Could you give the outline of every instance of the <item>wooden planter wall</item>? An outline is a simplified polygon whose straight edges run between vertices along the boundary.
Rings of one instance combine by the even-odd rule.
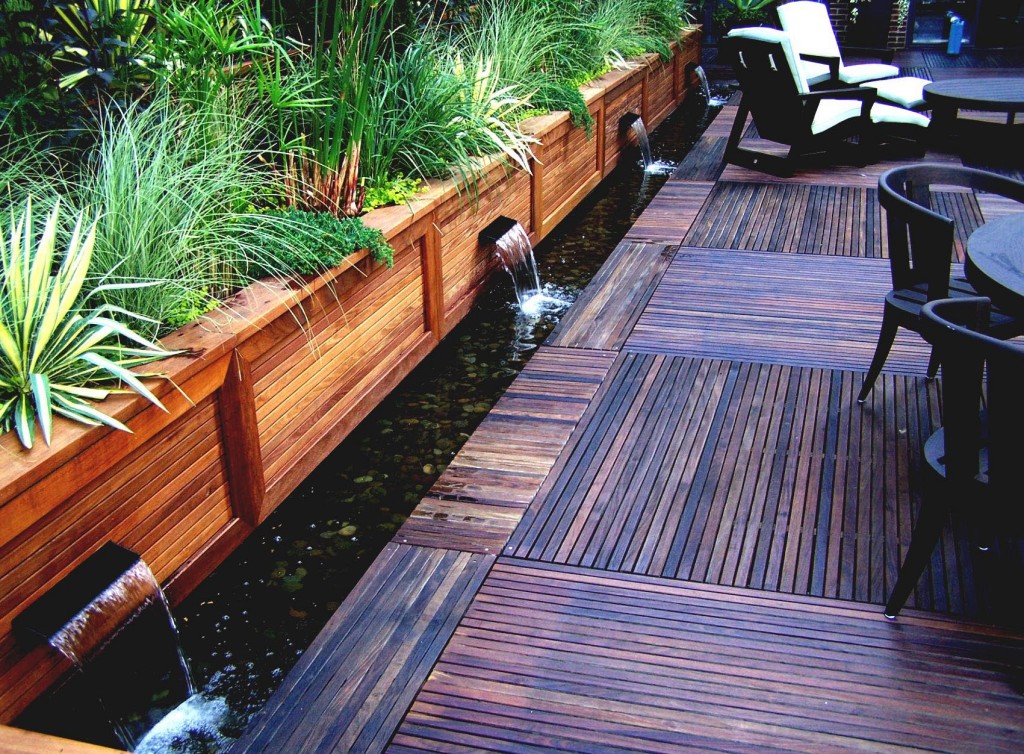
[[[58,427],[53,446],[24,452],[10,434],[0,438],[0,722],[8,722],[67,669],[50,649],[23,645],[11,634],[12,619],[106,541],[112,540],[142,555],[178,602],[240,543],[436,345],[468,311],[494,265],[493,254],[478,245],[477,232],[501,214],[522,222],[535,242],[544,237],[615,166],[624,147],[618,120],[629,111],[640,112],[651,129],[669,115],[692,87],[686,66],[699,60],[699,31],[686,32],[670,63],[651,55],[633,70],[611,72],[583,90],[595,123],[593,139],[571,125],[565,112],[541,117],[528,123],[539,140],[532,175],[491,163],[472,203],[450,183],[438,184],[409,207],[390,207],[366,215],[365,222],[383,230],[396,250],[393,270],[371,262],[364,252],[353,256],[346,265],[299,288],[276,283],[257,284],[239,293],[230,307],[165,338],[166,346],[191,352],[163,363],[176,386],[159,385],[167,413],[133,396],[110,400],[103,407],[131,426],[133,434],[67,424]]]

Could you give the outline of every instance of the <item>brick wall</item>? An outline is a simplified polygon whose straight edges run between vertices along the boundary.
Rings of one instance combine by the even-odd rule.
[[[829,15],[841,46],[846,40],[846,33],[850,23],[850,11],[852,6],[849,0],[834,0],[830,4]],[[898,3],[894,0],[889,25],[887,40],[887,48],[892,49],[902,49],[906,47],[907,41],[907,32],[905,20],[900,24]]]

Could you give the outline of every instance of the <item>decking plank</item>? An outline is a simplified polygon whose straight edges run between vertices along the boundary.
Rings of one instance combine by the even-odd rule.
[[[602,382],[616,355],[603,351],[556,349],[546,346],[538,350],[396,534],[393,541],[397,543],[496,554],[501,551]]]
[[[714,185],[712,181],[682,181],[669,179],[627,232],[624,241],[650,243],[672,246],[680,244],[689,231],[692,224],[701,212]],[[606,262],[602,269],[610,264]]]
[[[388,545],[237,743],[231,749],[232,754],[255,752],[374,752],[381,751],[436,660],[494,560],[493,556],[392,544]]]
[[[888,263],[883,260],[853,259],[754,252],[726,253],[685,248],[678,251],[625,346],[627,350],[848,369],[866,369],[874,351],[880,327],[884,296],[891,287]],[[923,375],[927,365],[929,349],[919,335],[901,330],[886,365],[886,371]]]
[[[921,446],[940,422],[937,386],[918,377],[885,374],[867,405],[857,406],[860,373],[803,367],[626,353],[610,377],[612,383],[592,404],[505,551],[507,555],[546,562],[883,604],[909,542],[910,524],[921,501]],[[918,590],[916,605],[962,614],[978,609],[989,615],[1004,613],[997,598],[967,598],[978,592],[971,569],[987,558],[971,549],[968,528],[955,517],[923,582],[934,588]],[[1020,557],[1011,551],[1004,556],[1007,572],[1024,575]],[[899,496],[890,495],[897,480],[902,484]]]
[[[877,202],[877,178],[871,187],[863,187],[834,183],[830,185],[801,185],[718,181],[710,192],[702,210],[689,225],[689,231],[680,242],[691,247],[790,252],[852,257],[885,258],[888,247],[882,209]],[[996,202],[965,191],[938,191],[934,196],[935,209],[953,218],[956,223],[956,261],[963,262],[963,246],[970,234],[985,221],[978,203],[984,200],[996,215]]]
[[[1024,745],[1024,713],[1012,676],[1024,656],[1024,642],[1019,635],[906,611],[897,624],[885,621],[876,609],[820,600],[500,558],[397,732],[389,751],[614,752],[749,751],[1014,751]]]
[[[547,342],[551,346],[582,349],[618,350],[629,335],[633,325],[649,300],[669,264],[674,248],[659,244],[625,240],[620,243],[582,294],[556,326]]]

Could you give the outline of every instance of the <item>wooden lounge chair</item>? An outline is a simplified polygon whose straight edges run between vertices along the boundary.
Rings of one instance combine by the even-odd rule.
[[[906,134],[916,141],[930,121],[925,115],[894,106],[875,103],[876,94],[874,89],[855,87],[812,92],[797,63],[789,35],[779,30],[758,27],[733,29],[721,43],[722,52],[732,64],[742,91],[742,98],[726,149],[724,161],[781,176],[792,176],[795,160],[801,155],[817,151],[850,153],[853,148],[847,139],[857,136],[857,146],[850,156],[857,165],[871,161],[881,128],[908,129]],[[752,116],[760,138],[790,146],[787,157],[740,148],[748,114]]]
[[[876,89],[880,100],[913,110],[924,109],[923,87],[931,82],[927,79],[905,76],[901,77],[899,68],[891,64],[893,50],[875,50],[865,51],[876,55],[886,62],[845,65],[826,6],[815,0],[797,0],[777,6],[780,27],[789,34],[802,72],[812,90],[820,87],[833,88],[841,86],[862,85]]]
[[[1002,519],[1019,525],[1020,501],[1019,445],[1021,428],[1024,424],[1024,346],[1001,341],[986,334],[990,301],[985,297],[934,300],[922,308],[922,334],[933,346],[942,361],[943,426],[925,442],[926,478],[924,497],[905,560],[884,610],[885,617],[894,619],[915,587],[934,550],[951,509],[958,508],[973,516],[980,538],[975,544],[986,550],[996,532],[1008,531]],[[983,373],[987,382],[987,412],[981,413]]]

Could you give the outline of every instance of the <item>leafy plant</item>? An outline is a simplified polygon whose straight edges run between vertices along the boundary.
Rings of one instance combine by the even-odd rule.
[[[723,32],[740,26],[753,25],[762,25],[768,22],[770,7],[775,0],[724,0],[713,12],[713,19]]]
[[[288,53],[289,44],[277,36],[268,21],[263,17],[260,2],[251,0],[170,0],[159,5],[155,10],[158,31],[153,37],[153,48],[162,65],[159,70],[161,78],[168,83],[179,97],[187,101],[201,101],[219,94],[232,83],[240,72],[253,72],[262,82],[273,71],[273,83],[283,91],[287,91],[286,76],[292,68]]]
[[[368,211],[378,207],[405,204],[416,194],[424,190],[423,182],[420,178],[407,177],[399,173],[396,177],[379,181],[378,185],[371,185],[367,187],[365,202],[365,209]]]
[[[517,86],[532,107],[548,110],[569,110],[575,124],[590,131],[593,119],[577,86],[569,81],[559,69],[558,52],[561,41],[572,36],[580,21],[555,11],[551,5],[520,0],[486,0],[478,9],[478,22],[461,33],[461,45],[475,56],[490,57],[503,86]]]
[[[363,196],[360,165],[370,114],[371,90],[375,79],[374,72],[388,34],[388,26],[393,0],[377,0],[371,3],[346,0],[335,5],[331,15],[325,2],[319,16],[318,30],[330,30],[326,38],[314,37],[312,60],[313,98],[328,103],[324,108],[308,109],[299,114],[296,123],[308,149],[293,153],[285,165],[289,202],[297,208],[353,216],[362,210]]]
[[[765,9],[777,0],[723,0],[724,4],[731,6],[741,13],[750,14]]]
[[[37,423],[46,443],[50,444],[53,413],[90,425],[105,425],[128,431],[124,425],[91,405],[115,392],[131,392],[119,386],[123,384],[162,408],[162,404],[139,379],[143,376],[127,371],[131,368],[173,355],[107,315],[137,316],[109,304],[86,312],[77,303],[89,269],[96,232],[95,220],[86,229],[81,213],[75,222],[63,258],[55,273],[59,204],[55,204],[37,241],[30,198],[19,218],[12,216],[8,243],[0,236],[0,267],[4,276],[0,305],[0,431],[15,430],[23,447],[32,448]]]
[[[54,23],[39,31],[58,46],[52,60],[62,73],[59,84],[60,88],[69,89],[91,80],[100,90],[134,90],[151,78],[148,32],[152,25],[153,0],[75,0],[71,2],[54,4],[55,17]]]
[[[287,272],[303,275],[312,275],[339,265],[347,256],[361,249],[367,249],[374,260],[385,263],[390,267],[393,263],[393,251],[380,231],[368,227],[358,218],[340,218],[328,213],[316,213],[293,209],[287,209],[267,213],[267,220],[289,228],[292,232],[288,243],[270,242],[266,249],[266,259],[272,262],[271,268],[255,268],[251,271],[256,277]]]
[[[48,17],[45,4],[23,0],[6,0],[0,3],[0,78],[4,83],[0,101],[0,135],[22,135],[31,130],[58,106],[56,91],[49,86],[51,46],[40,39],[39,30]]]

